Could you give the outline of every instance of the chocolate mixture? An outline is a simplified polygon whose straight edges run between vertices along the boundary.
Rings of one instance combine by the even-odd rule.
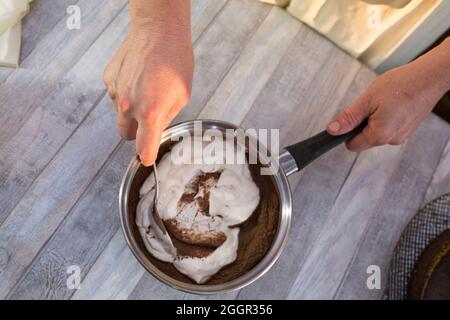
[[[229,265],[224,267],[205,284],[218,284],[230,281],[244,274],[253,268],[265,255],[270,248],[276,235],[279,219],[279,198],[272,176],[264,176],[260,175],[260,165],[248,165],[253,179],[260,191],[260,202],[255,210],[248,220],[240,225],[239,239],[239,243],[236,260]],[[173,244],[181,255],[199,257],[205,257],[211,253],[225,241],[223,232],[216,232],[214,241],[198,240],[194,243],[187,241],[187,238],[192,239],[192,237],[187,237],[177,228],[176,221],[167,220],[164,224],[171,235]],[[216,183],[221,173],[208,173],[200,176],[193,183],[180,201],[180,204],[192,202],[193,198],[200,188]],[[160,261],[151,256],[152,263],[159,269],[171,277],[177,280],[188,283],[196,283],[181,273],[170,263]],[[205,192],[202,197],[195,199],[199,205],[201,212],[198,214],[207,214],[208,210],[209,193]]]
[[[206,256],[212,252],[211,248],[215,249],[224,243],[227,237],[223,232],[217,231],[211,231],[207,232],[199,230],[195,228],[182,228],[176,219],[170,219],[164,221],[165,226],[173,238],[192,246],[192,250],[187,250],[183,245],[179,248],[174,244],[180,253],[185,256],[198,257],[202,257]],[[209,190],[216,185],[219,179],[221,172],[213,172],[211,173],[204,173],[193,178],[186,187],[183,195],[178,203],[177,211],[181,212],[183,208],[195,202],[199,210],[197,215],[209,216]]]

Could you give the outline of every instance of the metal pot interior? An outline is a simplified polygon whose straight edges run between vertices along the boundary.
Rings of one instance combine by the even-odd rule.
[[[286,176],[281,168],[274,176],[272,180],[277,191],[280,204],[279,221],[277,233],[271,247],[262,260],[248,272],[235,279],[225,283],[209,285],[200,285],[177,280],[162,272],[159,267],[164,263],[156,259],[148,253],[135,222],[136,210],[139,200],[139,191],[142,185],[151,172],[153,168],[141,166],[139,159],[134,159],[131,163],[123,180],[120,191],[120,211],[122,227],[125,237],[130,248],[138,260],[151,274],[164,283],[177,289],[192,293],[205,294],[210,294],[230,291],[244,287],[257,279],[267,272],[279,257],[287,239],[291,216],[291,195]],[[172,138],[193,131],[194,125],[191,121],[176,125],[166,130],[163,136],[159,156],[165,155],[176,142]],[[203,130],[213,128],[222,130],[225,134],[225,129],[236,129],[235,125],[219,121],[209,121],[203,120]],[[247,146],[249,148],[256,148],[256,141],[249,140]],[[262,152],[260,147],[259,157],[265,157],[266,153]],[[266,164],[268,159],[264,159]]]

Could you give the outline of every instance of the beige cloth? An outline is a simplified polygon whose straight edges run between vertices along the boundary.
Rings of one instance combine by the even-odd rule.
[[[341,48],[371,67],[376,69],[384,60],[408,35],[417,26],[444,0],[366,0],[362,1],[356,0],[261,0],[261,1],[278,5],[286,8],[289,13],[328,38]]]
[[[21,20],[27,13],[29,9],[29,3],[33,0],[0,0],[0,66],[17,67],[19,63],[21,40]]]

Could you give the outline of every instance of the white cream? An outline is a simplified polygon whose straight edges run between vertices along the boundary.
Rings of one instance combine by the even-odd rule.
[[[158,212],[163,220],[175,219],[185,228],[190,226],[199,230],[223,232],[226,236],[226,241],[205,258],[187,257],[179,255],[169,236],[163,234],[154,222],[151,213],[153,197],[154,175],[150,175],[144,183],[140,191],[140,201],[138,205],[136,221],[148,251],[155,257],[163,261],[172,263],[178,270],[198,283],[203,283],[225,266],[233,262],[236,258],[239,241],[239,227],[235,227],[249,218],[259,203],[259,189],[252,179],[249,169],[248,164],[225,164],[226,157],[225,152],[215,164],[193,164],[194,160],[201,152],[200,147],[207,154],[213,147],[217,150],[223,146],[227,150],[234,150],[234,155],[241,151],[242,146],[234,146],[233,142],[214,139],[211,141],[194,144],[190,164],[181,164],[182,151],[192,146],[191,142],[187,139],[176,144],[169,153],[165,154],[157,165],[160,183],[160,192],[157,205]],[[184,208],[182,212],[177,212],[177,205],[185,190],[187,184],[195,177],[203,172],[222,172],[216,185],[210,189],[209,206],[209,216],[195,214],[199,210],[193,204]]]

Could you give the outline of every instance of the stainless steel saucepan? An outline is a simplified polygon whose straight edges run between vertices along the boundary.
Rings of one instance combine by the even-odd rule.
[[[179,281],[170,277],[158,269],[149,253],[146,249],[135,222],[136,208],[139,201],[139,190],[145,180],[151,172],[151,167],[143,167],[138,158],[132,160],[121,183],[119,199],[121,225],[127,242],[138,261],[155,277],[164,283],[177,289],[192,293],[203,294],[223,293],[241,288],[250,284],[267,272],[280,256],[287,240],[292,211],[292,197],[287,177],[292,174],[302,169],[314,160],[326,152],[358,134],[368,124],[365,122],[349,133],[339,136],[331,136],[325,131],[303,141],[285,148],[278,157],[279,166],[268,158],[267,151],[256,139],[249,141],[247,148],[257,152],[261,163],[268,163],[273,173],[273,180],[279,196],[280,208],[278,229],[273,244],[263,259],[247,273],[231,281],[222,284],[206,285],[191,284]],[[159,154],[162,155],[167,152],[174,143],[175,138],[194,134],[194,121],[189,121],[172,126],[164,131]],[[215,120],[201,120],[202,130],[214,129],[219,130],[226,136],[226,129],[240,129],[231,123]]]

